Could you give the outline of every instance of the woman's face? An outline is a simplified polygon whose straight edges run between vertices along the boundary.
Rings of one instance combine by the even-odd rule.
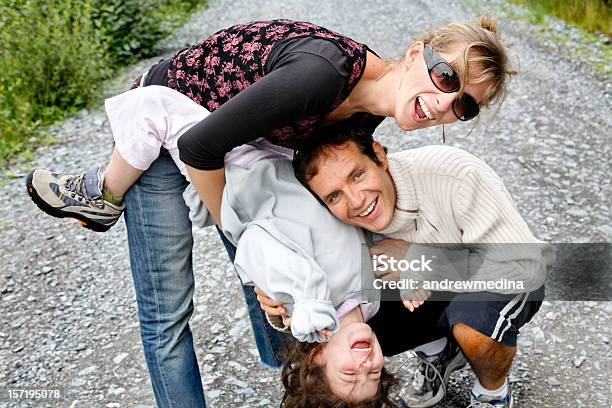
[[[446,93],[439,90],[432,81],[429,75],[427,65],[423,55],[424,47],[423,43],[418,42],[411,47],[406,56],[407,70],[402,66],[400,76],[400,84],[395,103],[394,117],[400,128],[407,131],[436,125],[452,123],[458,120],[453,111],[453,102],[458,96],[458,92]],[[485,93],[489,87],[491,83],[473,84],[468,83],[463,90],[479,104],[482,102]],[[439,53],[439,55],[447,61],[452,61],[456,58],[456,54]]]
[[[367,400],[373,398],[377,393],[381,377],[381,371],[383,367],[383,354],[375,334],[367,324],[357,322],[342,327],[325,345],[316,358],[316,363],[322,367],[332,391],[335,395],[347,401],[355,402]]]

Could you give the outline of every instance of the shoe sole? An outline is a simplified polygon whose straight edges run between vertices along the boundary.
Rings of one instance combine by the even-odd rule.
[[[456,357],[449,362],[445,375],[443,379],[443,387],[441,386],[437,394],[427,401],[423,403],[414,405],[409,405],[400,397],[401,401],[405,407],[410,408],[428,408],[433,406],[440,402],[445,396],[448,383],[450,376],[453,372],[462,368],[468,363],[463,354],[460,350]]]
[[[34,170],[27,175],[26,182],[27,192],[32,200],[43,212],[56,218],[70,218],[78,220],[82,227],[97,232],[107,232],[112,226],[101,224],[91,220],[86,217],[79,214],[71,214],[55,208],[48,204],[39,196],[34,187],[32,182]]]

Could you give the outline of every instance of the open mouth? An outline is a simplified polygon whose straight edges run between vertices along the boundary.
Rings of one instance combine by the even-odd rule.
[[[360,339],[352,344],[351,349],[357,351],[370,351],[371,349],[371,340],[369,339]]]
[[[419,119],[432,120],[434,119],[423,99],[419,96],[416,99],[415,104],[415,108],[416,114]]]
[[[366,217],[370,215],[374,210],[375,209],[378,202],[378,196],[366,209],[366,210],[359,214],[358,213],[359,217]]]

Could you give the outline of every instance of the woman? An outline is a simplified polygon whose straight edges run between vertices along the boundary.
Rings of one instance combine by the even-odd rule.
[[[165,85],[186,95],[209,110],[211,114],[184,134],[178,142],[181,160],[185,163],[193,185],[217,222],[224,181],[223,161],[225,154],[235,147],[262,136],[281,146],[295,148],[317,127],[344,120],[348,126],[372,131],[386,117],[393,117],[402,129],[409,130],[474,118],[482,107],[503,99],[510,74],[506,50],[498,35],[494,21],[482,17],[479,23],[451,25],[434,30],[412,45],[401,62],[396,64],[385,63],[364,45],[314,24],[281,20],[238,25],[221,31],[155,65],[141,81],[142,85]],[[104,173],[103,197],[111,210],[108,217],[118,219],[121,213],[120,198],[127,190],[125,201],[131,264],[135,282],[143,342],[158,405],[166,406],[193,396],[192,406],[204,404],[188,320],[192,311],[193,276],[191,260],[192,236],[188,212],[181,195],[187,182],[163,151],[161,160],[157,160],[129,190],[133,180],[125,181],[121,166],[110,165]],[[277,366],[275,355],[279,341],[263,319],[250,288],[244,288],[262,361]],[[81,178],[46,176],[56,185],[90,202],[86,185],[98,185],[97,175],[89,173]],[[69,209],[62,207],[60,216],[74,216]],[[233,260],[233,247],[225,246]],[[120,154],[113,163],[123,164]]]

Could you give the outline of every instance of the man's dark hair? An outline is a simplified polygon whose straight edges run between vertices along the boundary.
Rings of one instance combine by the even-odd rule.
[[[374,140],[371,132],[364,130],[360,130],[352,129],[344,125],[330,125],[318,129],[309,136],[299,147],[294,154],[293,161],[293,165],[296,178],[304,185],[308,187],[307,182],[318,173],[318,159],[321,155],[326,154],[326,149],[343,145],[349,142],[354,142],[360,152],[368,157],[379,166],[383,165],[377,157],[373,147]]]

